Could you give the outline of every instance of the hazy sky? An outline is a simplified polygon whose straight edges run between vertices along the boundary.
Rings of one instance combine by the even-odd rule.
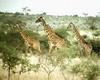
[[[27,6],[28,7],[31,9],[31,13],[37,14],[35,13],[41,13],[46,12],[47,14],[60,15],[66,15],[70,14],[68,15],[78,14],[82,14],[84,12],[89,14],[90,15],[94,15],[98,13],[96,12],[100,12],[100,0],[0,0],[0,11],[15,12],[19,11],[21,12],[23,7]]]

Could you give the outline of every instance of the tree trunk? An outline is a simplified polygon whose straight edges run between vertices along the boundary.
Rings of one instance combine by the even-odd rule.
[[[8,67],[8,80],[10,80],[10,67]]]
[[[50,73],[48,73],[48,80],[50,80]]]

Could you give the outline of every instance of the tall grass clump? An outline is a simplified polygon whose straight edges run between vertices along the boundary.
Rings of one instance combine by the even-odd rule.
[[[86,60],[83,61],[80,63],[72,66],[71,68],[72,70],[71,69],[72,73],[73,73],[77,75],[81,75],[82,80],[100,80],[96,78],[99,76],[100,76],[99,72],[100,74],[100,65],[99,65],[95,63],[91,60],[87,61],[89,60],[84,61]]]

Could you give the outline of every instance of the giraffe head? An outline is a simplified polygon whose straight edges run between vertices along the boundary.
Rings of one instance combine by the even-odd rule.
[[[71,22],[70,22],[67,28],[71,28],[74,24]]]
[[[43,17],[41,16],[34,22],[37,23],[42,22],[43,21]]]
[[[70,22],[67,28],[69,30],[74,28],[76,26],[71,22]]]
[[[44,26],[46,26],[47,25],[45,21],[41,15],[35,22],[36,23],[40,23]]]

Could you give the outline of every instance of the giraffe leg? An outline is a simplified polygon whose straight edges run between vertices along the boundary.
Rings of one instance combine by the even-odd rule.
[[[80,57],[82,57],[84,53],[82,52],[84,51],[83,48],[81,48],[79,49],[80,55]]]
[[[49,54],[51,54],[53,46],[49,46]]]
[[[38,48],[38,52],[41,53],[41,50],[39,46]]]
[[[82,50],[82,56],[87,56],[87,52],[84,47]]]

